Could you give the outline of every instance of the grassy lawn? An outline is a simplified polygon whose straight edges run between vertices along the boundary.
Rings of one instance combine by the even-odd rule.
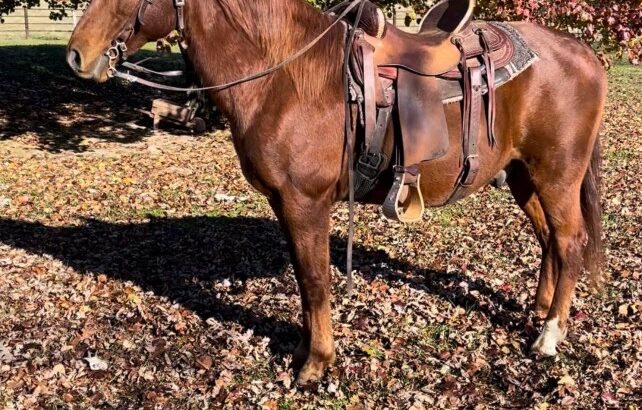
[[[12,39],[0,38],[0,47],[15,46],[19,46],[23,47],[45,45],[66,45],[68,40],[66,39],[51,39],[41,38],[19,39]]]
[[[422,223],[403,227],[385,221],[376,207],[358,207],[356,297],[345,300],[344,257],[347,207],[337,205],[332,232],[333,315],[338,361],[322,383],[309,392],[292,386],[291,352],[298,340],[299,300],[285,243],[267,202],[243,180],[227,129],[196,138],[176,128],[155,135],[139,110],[148,109],[152,99],[165,95],[139,87],[115,82],[99,85],[74,79],[64,64],[64,41],[35,40],[8,43],[3,39],[0,43],[0,299],[0,408],[264,408],[268,409],[455,408],[641,408],[642,381],[642,227],[642,70],[620,63],[609,74],[611,91],[603,129],[605,234],[609,281],[602,293],[590,294],[583,280],[572,313],[570,333],[558,358],[537,361],[527,351],[539,331],[529,312],[537,281],[540,251],[530,226],[506,190],[485,190],[454,207],[432,211]],[[172,69],[182,66],[179,56],[155,63]]]

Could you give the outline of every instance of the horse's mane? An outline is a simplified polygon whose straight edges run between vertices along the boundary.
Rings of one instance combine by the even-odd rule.
[[[270,64],[279,63],[295,53],[328,27],[330,20],[310,5],[301,0],[218,0],[228,20],[242,31],[249,40],[259,49]],[[317,45],[302,57],[284,68],[291,78],[299,96],[317,97],[325,88],[340,79],[342,59],[343,29],[339,26],[326,35]]]

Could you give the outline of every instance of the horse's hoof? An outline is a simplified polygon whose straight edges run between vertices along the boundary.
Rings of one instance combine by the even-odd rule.
[[[546,357],[554,357],[557,355],[556,344],[552,344],[544,339],[543,334],[538,337],[538,338],[532,346],[530,351],[535,354],[539,354]]]
[[[328,365],[322,362],[312,362],[308,361],[299,372],[296,382],[298,386],[305,387],[311,384],[319,382],[321,380]]]
[[[558,324],[560,319],[554,318],[556,319],[549,320],[545,322],[541,335],[537,339],[531,348],[531,352],[540,354],[547,357],[553,357],[557,355],[557,344],[565,338],[566,332],[561,330]]]

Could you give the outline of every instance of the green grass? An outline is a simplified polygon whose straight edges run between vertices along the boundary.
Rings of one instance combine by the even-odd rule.
[[[19,39],[14,38],[12,39],[2,38],[0,41],[0,47],[15,46],[28,46],[51,45],[65,45],[68,41],[65,39],[51,39],[41,38]]]
[[[445,324],[440,325],[430,325],[424,328],[422,334],[422,342],[427,345],[440,350],[446,350],[452,347],[452,342],[450,339],[450,335],[456,331],[453,328]]]
[[[630,149],[624,149],[616,151],[607,151],[605,155],[607,159],[614,161],[628,161],[636,159],[640,156],[640,152]]]

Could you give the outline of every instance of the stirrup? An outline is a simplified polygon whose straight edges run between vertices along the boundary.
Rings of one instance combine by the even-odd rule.
[[[386,217],[391,220],[406,223],[418,222],[422,219],[425,208],[423,197],[420,187],[420,180],[421,176],[417,169],[400,167],[397,167],[393,185],[383,205],[383,212]]]

